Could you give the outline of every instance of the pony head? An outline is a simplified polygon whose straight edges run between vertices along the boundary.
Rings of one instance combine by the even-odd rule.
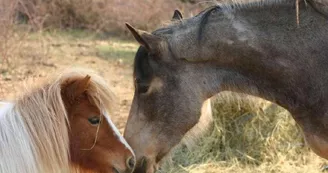
[[[75,69],[69,72],[65,72],[54,80],[50,80],[45,84],[32,90],[18,99],[1,119],[1,124],[15,124],[15,122],[21,122],[19,129],[9,130],[23,134],[21,139],[16,139],[22,141],[28,149],[22,147],[14,148],[0,157],[23,161],[21,163],[17,162],[5,165],[1,165],[1,170],[7,172],[16,172],[22,170],[25,172],[48,172],[52,173],[59,172],[90,172],[113,173],[125,173],[132,172],[135,164],[135,157],[132,150],[113,123],[109,117],[113,110],[114,100],[114,96],[104,79],[88,71]],[[11,143],[18,142],[13,138],[9,137],[7,144],[0,144],[1,149],[9,148]],[[25,154],[30,155],[29,159],[19,158],[15,158],[14,155]],[[5,135],[1,134],[3,139],[7,139],[10,134]],[[5,132],[4,127],[0,127],[0,130]],[[18,120],[12,121],[13,117]],[[9,128],[14,126],[6,125]]]
[[[62,82],[61,87],[61,93],[67,113],[68,120],[70,129],[68,133],[70,141],[70,157],[72,162],[82,168],[99,172],[107,172],[120,173],[131,172],[134,167],[135,158],[132,150],[121,135],[109,117],[109,112],[112,108],[114,100],[110,89],[98,78],[94,76],[86,75],[84,77],[80,76],[75,76],[69,77]]]

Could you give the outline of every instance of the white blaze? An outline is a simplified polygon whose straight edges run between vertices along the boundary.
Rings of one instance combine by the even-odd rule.
[[[104,116],[112,129],[113,129],[115,137],[116,135],[117,137],[121,143],[125,145],[126,148],[130,150],[130,151],[133,155],[135,158],[135,155],[132,149],[125,139],[121,134],[117,128],[111,120],[111,119],[108,113],[106,112],[104,112]]]

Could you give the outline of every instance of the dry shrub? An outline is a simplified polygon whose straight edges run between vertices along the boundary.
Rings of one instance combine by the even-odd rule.
[[[41,59],[44,55],[44,47],[34,47],[27,41],[31,35],[31,27],[28,25],[17,25],[18,18],[17,11],[19,4],[19,0],[0,0],[0,65],[0,100],[7,98],[9,92],[12,92],[15,87],[14,81],[22,80],[26,74],[25,73],[27,70],[23,67],[37,62],[36,59]],[[34,35],[33,40],[39,43],[43,41]],[[30,54],[26,53],[30,51]]]
[[[323,166],[324,160],[315,155],[305,144],[303,140],[303,136],[300,129],[290,115],[288,111],[272,103],[253,97],[242,95],[232,97],[230,92],[220,95],[216,100],[214,107],[214,125],[207,135],[201,138],[196,145],[191,148],[184,146],[177,149],[173,156],[172,160],[167,162],[163,168],[163,172],[193,172],[197,173],[224,172],[284,172],[288,173],[295,172],[320,172],[320,168]]]
[[[76,28],[118,33],[125,33],[126,31],[124,24],[126,22],[132,23],[134,25],[139,28],[147,30],[151,30],[158,26],[161,22],[170,20],[173,14],[173,11],[178,8],[183,10],[186,5],[176,0],[149,0],[147,1],[141,0],[64,0],[19,0],[19,8],[20,13],[26,15],[29,20],[29,23],[33,25],[35,29],[60,28]]]
[[[35,33],[37,32],[32,33],[30,25],[18,25],[19,16],[16,10],[19,8],[20,0],[0,0],[0,44],[0,74],[6,73],[10,71],[19,65],[24,64],[29,56],[23,51],[27,50],[36,54],[41,53],[43,54],[39,56],[44,56],[44,47],[39,47],[33,49],[38,51],[32,51],[30,43],[27,43],[31,36],[35,42],[41,42],[40,36],[41,37],[40,33]],[[35,58],[35,56],[31,56],[31,58]]]
[[[14,37],[16,37],[16,35],[14,29],[15,25],[14,20],[15,9],[17,5],[17,1],[13,0],[14,1],[4,0],[0,0],[0,17],[1,15],[0,22],[0,57],[1,55],[0,63],[1,67],[8,66],[11,58],[11,53],[16,47],[16,45]]]
[[[14,17],[15,9],[17,5],[17,1],[0,0],[0,17],[1,15],[0,22],[0,79],[5,79],[6,78],[6,74],[9,68],[11,67],[12,63],[11,64],[13,57],[12,52],[18,47],[19,43],[16,43],[17,39],[16,40],[17,36],[14,31],[15,24],[14,21]],[[3,84],[2,80],[0,80],[0,98],[4,95],[5,91],[3,89]]]

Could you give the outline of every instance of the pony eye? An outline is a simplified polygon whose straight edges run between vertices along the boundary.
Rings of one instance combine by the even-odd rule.
[[[97,116],[89,118],[88,117],[88,121],[90,122],[90,124],[94,125],[98,125],[100,122],[100,118]]]

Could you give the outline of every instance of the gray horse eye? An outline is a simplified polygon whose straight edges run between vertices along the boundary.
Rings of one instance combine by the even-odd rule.
[[[149,86],[148,82],[140,80],[141,79],[134,79],[136,80],[135,85],[136,85],[135,87],[139,93],[146,93],[148,90]]]
[[[138,88],[139,93],[146,93],[148,90],[149,86],[147,85],[139,85]]]
[[[95,117],[88,118],[88,120],[90,123],[90,124],[94,125],[98,125],[100,122],[100,117],[98,116],[93,116]]]

